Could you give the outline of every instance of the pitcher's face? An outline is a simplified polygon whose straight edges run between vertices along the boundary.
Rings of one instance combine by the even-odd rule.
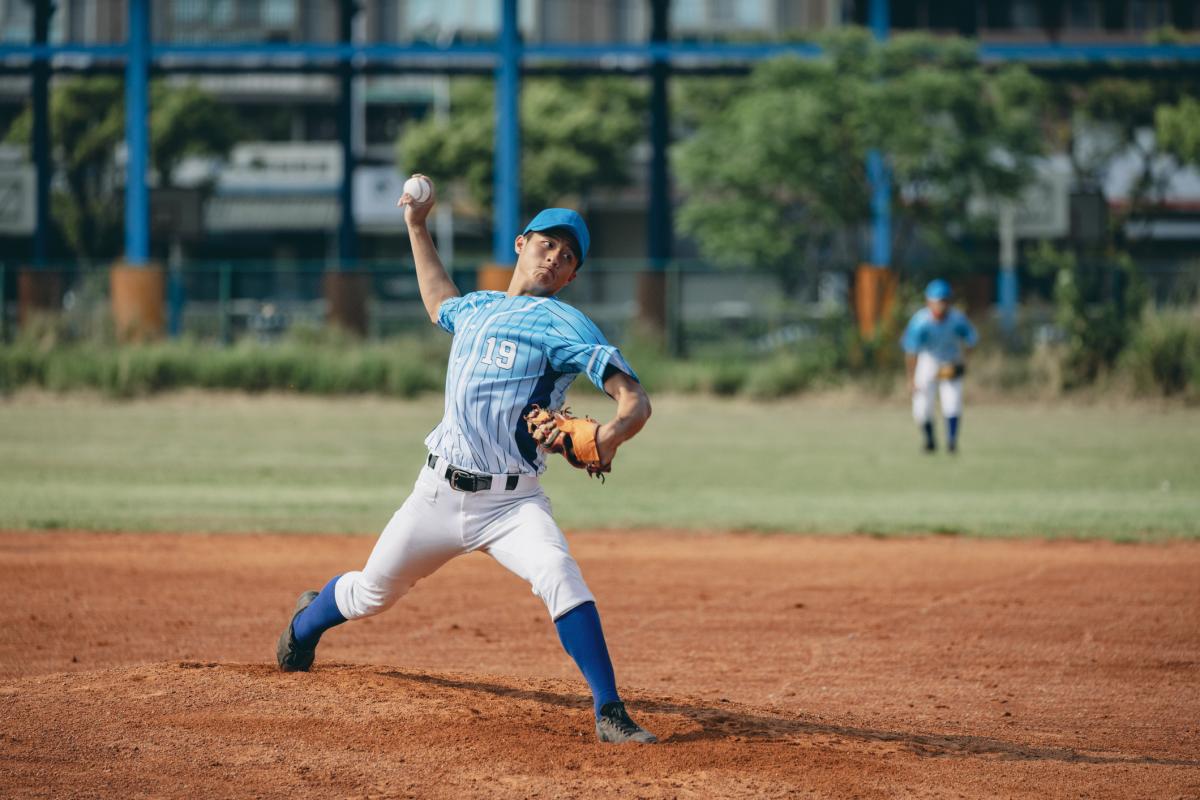
[[[531,232],[527,235],[517,237],[515,247],[518,257],[513,282],[523,287],[523,294],[548,297],[554,295],[575,278],[579,262],[576,254],[564,240],[538,232]]]

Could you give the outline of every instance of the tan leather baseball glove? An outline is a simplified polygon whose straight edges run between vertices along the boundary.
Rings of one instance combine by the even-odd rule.
[[[561,454],[572,466],[586,471],[589,476],[599,477],[603,481],[605,473],[611,472],[611,463],[601,463],[597,443],[598,422],[590,417],[576,418],[567,407],[557,410],[545,409],[535,405],[525,416],[529,433],[533,435],[549,423],[553,423],[553,428],[544,433],[538,445],[548,452]]]
[[[960,378],[965,374],[965,364],[945,362],[939,365],[937,374],[937,378],[941,380],[952,380]]]

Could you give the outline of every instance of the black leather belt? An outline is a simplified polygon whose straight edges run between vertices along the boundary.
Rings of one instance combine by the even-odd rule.
[[[475,473],[450,466],[447,466],[442,476],[450,485],[455,490],[466,492],[474,492],[490,490],[493,480],[493,475]],[[520,476],[516,474],[510,474],[506,476],[505,491],[513,491],[517,486]],[[431,453],[427,456],[427,464],[431,469],[435,469],[440,457]]]

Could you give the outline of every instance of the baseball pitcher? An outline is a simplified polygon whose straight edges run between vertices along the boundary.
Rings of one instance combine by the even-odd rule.
[[[553,207],[538,213],[515,240],[516,268],[507,291],[479,291],[461,295],[443,267],[426,223],[435,200],[432,182],[417,174],[427,184],[402,196],[420,293],[431,321],[452,335],[442,420],[424,441],[428,450],[411,493],[385,527],[363,569],[334,577],[321,590],[302,593],[276,647],[281,671],[308,671],[322,633],[338,624],[381,613],[451,558],[481,550],[527,581],[546,606],[564,648],[583,674],[593,696],[596,734],[601,742],[654,743],[658,739],[631,719],[620,698],[595,601],[554,518],[539,480],[549,453],[559,453],[592,476],[607,472],[619,447],[641,430],[651,413],[650,402],[630,365],[584,314],[554,297],[577,276],[591,241],[585,221],[575,211]],[[615,416],[603,424],[565,414],[561,407],[569,385],[582,373],[615,401]]]
[[[936,449],[933,419],[935,391],[940,399],[942,415],[946,423],[947,449],[951,454],[957,452],[957,442],[962,411],[963,377],[966,371],[966,354],[977,344],[978,336],[974,327],[962,312],[950,306],[951,290],[947,281],[939,279],[930,282],[925,291],[925,307],[915,313],[908,324],[902,338],[902,346],[905,351],[909,391],[912,396],[912,410],[914,419],[924,433],[924,451],[933,453]]]

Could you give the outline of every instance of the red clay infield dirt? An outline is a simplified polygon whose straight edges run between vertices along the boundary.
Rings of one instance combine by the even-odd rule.
[[[559,645],[541,604],[520,581],[482,554],[459,559],[424,582],[386,614],[329,632],[311,674],[279,674],[273,666],[273,644],[299,591],[362,564],[374,541],[368,537],[0,533],[0,712],[0,797],[20,797],[677,797],[1198,798],[1200,788],[1200,544],[1126,545],[1101,543],[638,533],[573,533],[571,544],[597,597],[624,694],[635,716],[664,740],[653,748],[595,743],[585,686]]]

